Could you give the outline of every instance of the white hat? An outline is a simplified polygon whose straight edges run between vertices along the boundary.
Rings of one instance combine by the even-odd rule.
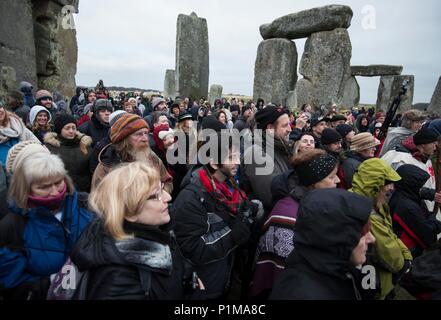
[[[173,130],[169,128],[169,130],[167,131],[160,131],[158,134],[159,139],[162,140],[167,136],[171,134],[172,135],[174,135],[174,131]]]
[[[44,107],[39,105],[35,105],[35,106],[31,108],[29,115],[30,122],[33,126],[33,124],[38,114],[39,113],[43,111],[47,112],[48,116],[48,122],[51,122],[52,118],[51,114],[48,109]]]
[[[13,146],[9,151],[7,156],[6,165],[6,169],[7,173],[12,175],[16,169],[16,168],[20,166],[23,161],[29,156],[33,156],[37,153],[50,153],[48,149],[38,141],[32,140],[28,140],[19,143]]]

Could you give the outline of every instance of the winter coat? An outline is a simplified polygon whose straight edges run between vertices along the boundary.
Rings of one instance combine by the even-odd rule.
[[[429,174],[423,170],[413,165],[403,165],[397,171],[402,178],[399,182],[395,183],[395,191],[392,196],[389,204],[393,215],[393,227],[394,231],[400,239],[411,251],[414,258],[422,254],[423,251],[432,245],[437,242],[437,236],[441,231],[441,222],[436,219],[435,215],[427,211],[426,207],[420,196],[420,191],[423,186],[429,177]]]
[[[401,145],[402,141],[415,133],[411,130],[403,127],[396,127],[398,128],[392,127],[394,128],[390,128],[388,132],[381,151],[380,154],[380,158],[384,155],[389,151],[394,150],[397,146]]]
[[[98,157],[99,164],[98,164],[92,177],[91,186],[92,191],[99,183],[112,169],[118,165],[122,164],[124,162],[119,154],[116,150],[112,143],[102,149]],[[172,177],[168,173],[162,162],[154,152],[150,151],[149,165],[160,173],[161,182],[165,183],[165,190],[171,194],[173,190],[173,186]]]
[[[6,215],[8,211],[7,200],[7,196],[8,188],[6,178],[6,176],[3,164],[0,161],[0,220]]]
[[[350,189],[352,186],[352,182],[353,176],[362,162],[368,159],[356,152],[351,151],[346,154],[346,158],[339,167],[338,174],[339,179],[341,180],[340,185],[343,189]]]
[[[24,124],[27,124],[29,120],[30,107],[26,105],[22,105],[12,111],[23,121]]]
[[[92,151],[91,144],[93,143],[91,138],[77,131],[77,134],[75,138],[71,140],[64,139],[63,137],[59,136],[55,133],[48,133],[45,137],[44,141],[51,153],[59,155],[65,165],[65,167],[73,181],[78,191],[83,192],[90,192],[91,177],[89,168],[90,158]]]
[[[246,242],[249,236],[249,228],[245,227],[231,215],[229,209],[208,193],[199,178],[199,170],[204,170],[199,168],[189,172],[182,182],[182,189],[174,203],[172,213],[173,226],[178,244],[184,256],[190,261],[206,289],[205,296],[209,299],[218,298],[228,290],[232,271],[235,251],[239,245]]]
[[[24,124],[18,116],[9,113],[10,120],[9,127],[0,128],[0,162],[6,165],[6,160],[8,151],[16,144],[23,141],[31,140],[38,141],[38,140],[35,136],[30,130],[26,128]]]
[[[90,121],[87,122],[82,124],[78,129],[80,132],[92,138],[93,142],[92,146],[95,146],[97,144],[108,135],[110,128],[109,124],[106,124],[98,120],[96,116],[94,115],[93,115]]]
[[[234,125],[234,129],[236,129],[240,132],[241,131],[247,127],[247,123],[246,119],[242,116],[239,116]]]
[[[290,153],[291,148],[279,140],[274,139],[274,144],[267,142],[267,149],[271,150],[271,148],[274,150],[272,159],[271,154],[263,152],[261,145],[255,144],[245,150],[244,157],[244,161],[240,169],[246,186],[244,188],[248,190],[249,189],[254,197],[262,202],[267,213],[271,212],[272,206],[271,185],[273,178],[291,169],[291,166],[289,162]],[[249,163],[251,159],[253,159],[253,163]],[[256,161],[256,157],[261,158]]]
[[[429,174],[429,177],[424,185],[424,187],[431,189],[436,189],[436,183],[434,170],[432,162],[430,159],[425,163],[418,160],[409,152],[399,145],[396,150],[392,150],[386,153],[381,159],[385,160],[392,168],[397,169],[404,164],[409,164],[414,165],[420,168]],[[425,200],[425,203],[429,211],[433,211],[435,205],[433,201]]]
[[[134,234],[133,238],[122,240],[116,240],[106,231],[102,219],[96,219],[85,230],[72,251],[71,258],[80,271],[89,273],[87,282],[86,295],[86,300],[177,300],[183,297],[184,262],[173,239],[170,234],[158,228],[124,221],[124,229],[127,234]]]
[[[294,171],[290,171],[291,174],[284,174],[273,179],[273,199],[279,199],[275,205],[269,217],[264,223],[262,229],[262,234],[257,248],[256,257],[257,258],[254,275],[253,284],[251,290],[251,295],[254,296],[262,295],[262,293],[269,293],[273,287],[274,281],[286,265],[286,260],[295,248],[295,227],[298,214],[299,203],[304,197],[307,192],[306,188],[292,184],[296,179]],[[284,189],[285,184],[290,186],[288,192]],[[276,190],[276,183],[280,188]],[[285,178],[284,182],[281,181]]]
[[[360,299],[359,291],[353,273],[353,267],[350,262],[352,251],[359,243],[362,228],[368,222],[373,202],[368,198],[353,194],[341,189],[322,189],[310,191],[301,202],[295,229],[296,233],[295,249],[288,259],[286,269],[281,272],[280,276],[276,279],[270,299],[281,300],[351,300]]]
[[[372,224],[371,231],[376,239],[375,246],[376,253],[375,256],[376,263],[375,267],[380,276],[380,292],[378,298],[383,299],[392,291],[395,285],[393,282],[393,274],[398,274],[404,266],[406,260],[412,260],[412,255],[408,249],[393,231],[392,222],[392,217],[390,211],[389,206],[386,204],[377,210],[373,210],[370,219]],[[376,200],[380,187],[384,186],[386,180],[393,181],[399,180],[399,175],[386,163],[378,159],[371,159],[365,171],[371,171],[370,177],[360,176],[357,172],[353,178],[353,187],[349,191],[368,197]]]
[[[92,214],[87,211],[87,194],[79,194],[75,192],[71,195],[67,195],[62,206],[62,213],[61,220],[57,219],[53,213],[44,207],[38,207],[25,211],[13,205],[10,208],[10,213],[0,221],[0,289],[10,289],[3,292],[4,297],[19,299],[34,298],[29,296],[29,283],[36,283],[59,271],[65,262],[82,231],[92,218]],[[35,287],[31,290],[33,295],[39,293],[35,298],[46,297],[46,292],[35,292]]]

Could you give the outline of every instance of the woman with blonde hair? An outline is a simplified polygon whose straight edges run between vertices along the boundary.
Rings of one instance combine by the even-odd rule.
[[[97,212],[100,218],[91,223],[80,239],[72,253],[71,258],[80,270],[89,272],[88,280],[85,291],[85,299],[99,300],[104,299],[181,299],[183,295],[184,264],[174,239],[167,229],[170,219],[168,208],[171,197],[164,189],[164,185],[160,180],[159,173],[142,162],[133,162],[116,168],[106,176],[90,195],[89,204],[92,209]]]
[[[47,148],[37,142],[27,141],[13,146],[8,155],[7,172],[12,178],[9,189],[10,211],[0,222],[0,299],[17,299],[22,300],[45,299],[49,285],[49,276],[58,272],[64,264],[81,233],[93,216],[85,209],[87,201],[87,194],[78,194],[75,190],[62,161],[58,156],[50,154]]]
[[[44,138],[47,133],[52,131],[52,124],[51,126],[52,117],[51,113],[46,108],[42,106],[37,105],[32,107],[29,115],[30,120],[29,124],[30,128],[35,136],[40,140],[40,142],[44,143]]]

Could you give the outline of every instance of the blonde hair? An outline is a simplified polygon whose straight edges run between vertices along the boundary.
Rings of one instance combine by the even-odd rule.
[[[3,107],[4,109],[5,114],[4,119],[0,122],[0,126],[3,127],[4,127],[8,126],[10,122],[10,118],[11,114],[10,112],[6,110],[7,109]]]
[[[74,188],[72,180],[68,175],[63,162],[57,155],[42,152],[34,154],[32,157],[27,157],[20,166],[16,168],[12,176],[12,180],[9,190],[9,198],[14,201],[18,208],[28,210],[28,198],[30,194],[32,183],[41,183],[56,177],[64,177],[67,188],[67,192],[71,195],[74,191]]]
[[[102,217],[105,227],[112,237],[119,241],[132,236],[126,234],[123,228],[124,218],[139,215],[148,195],[152,193],[159,184],[160,180],[159,173],[155,170],[144,163],[140,162],[133,162],[133,163],[121,165],[106,175],[96,188],[91,193],[89,199],[89,204],[90,208]]]

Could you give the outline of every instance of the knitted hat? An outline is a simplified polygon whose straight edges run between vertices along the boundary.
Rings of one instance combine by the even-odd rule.
[[[53,97],[51,93],[49,91],[45,90],[41,90],[37,91],[35,96],[37,101],[42,99],[44,98],[48,98],[53,99]]]
[[[38,114],[43,111],[47,113],[48,115],[48,122],[51,122],[52,118],[52,116],[50,112],[44,107],[39,105],[35,105],[35,106],[31,108],[29,115],[30,124],[34,125],[33,124]]]
[[[154,98],[152,102],[152,107],[154,111],[161,103],[166,102],[165,99],[161,98]]]
[[[342,141],[342,136],[336,130],[328,128],[327,128],[322,132],[321,143],[324,145],[329,145],[333,143],[338,143],[336,142]]]
[[[416,133],[413,137],[414,144],[417,146],[420,145],[432,143],[437,141],[438,139],[438,134],[434,131],[430,129],[426,128],[422,128],[421,130]]]
[[[8,151],[6,163],[6,170],[8,174],[12,175],[15,171],[27,157],[34,156],[34,154],[39,152],[50,153],[48,149],[38,141],[32,140],[28,140],[19,143],[15,145]]]
[[[146,121],[137,115],[127,113],[123,115],[117,120],[115,122],[111,127],[111,141],[113,144],[118,143],[137,131],[144,128],[149,129],[149,127]]]
[[[180,113],[178,118],[178,122],[182,122],[186,120],[192,120],[192,116],[191,114],[187,112],[182,112],[184,113]]]
[[[232,112],[236,111],[240,112],[240,108],[239,105],[231,105],[230,107],[230,111]]]
[[[336,158],[328,154],[321,156],[317,157],[310,161],[294,166],[294,170],[295,170],[298,176],[299,180],[299,184],[303,186],[310,186],[321,181],[329,175],[336,167],[338,163]]]
[[[351,145],[350,150],[356,152],[365,150],[374,147],[378,146],[380,143],[380,141],[376,139],[373,135],[367,132],[363,133],[360,133],[354,136],[351,141]]]
[[[353,126],[345,124],[341,124],[336,127],[336,130],[343,138],[347,136],[346,135],[353,131],[355,131],[354,130]]]
[[[202,121],[202,129],[211,129],[217,132],[219,132],[224,129],[226,129],[226,126],[215,118],[214,116],[206,116]]]
[[[377,112],[375,115],[375,119],[377,120],[382,117],[385,117],[385,114],[382,112]]]
[[[255,116],[255,120],[257,124],[257,129],[266,130],[268,125],[270,124],[274,124],[276,122],[279,117],[283,116],[287,112],[283,108],[270,105],[258,111]]]
[[[57,115],[54,121],[54,132],[58,133],[56,134],[61,134],[61,130],[62,130],[64,126],[71,123],[76,124],[76,121],[74,117],[68,114],[59,114],[61,115]]]
[[[122,110],[116,110],[118,111],[114,111],[111,115],[110,113],[109,120],[109,125],[112,126],[122,115],[127,113],[126,111]]]

